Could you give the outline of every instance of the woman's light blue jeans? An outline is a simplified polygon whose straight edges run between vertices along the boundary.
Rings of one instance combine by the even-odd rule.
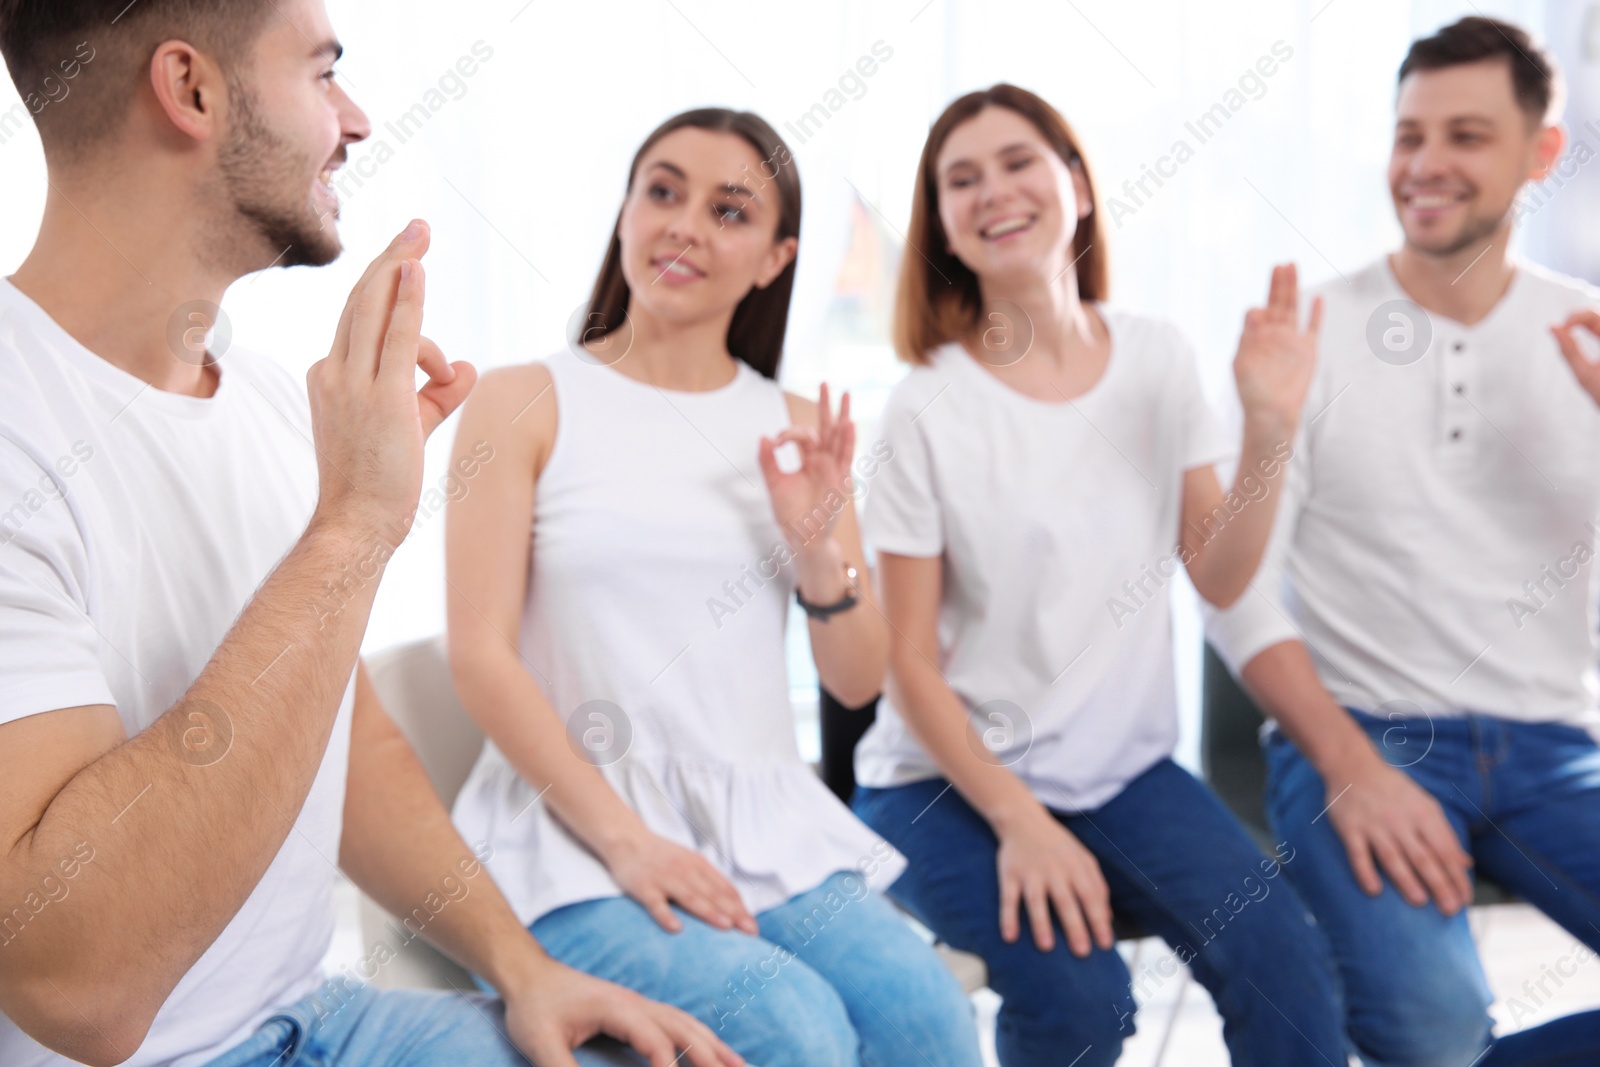
[[[761,936],[719,930],[678,909],[683,930],[669,934],[632,898],[616,897],[571,904],[539,918],[529,929],[556,960],[693,1013],[753,1065],[768,1067],[978,1067],[981,1060],[971,1004],[941,960],[893,907],[852,872],[843,872],[757,916]]]

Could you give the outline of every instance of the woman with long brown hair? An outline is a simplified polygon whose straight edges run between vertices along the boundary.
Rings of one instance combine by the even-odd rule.
[[[970,1007],[949,972],[877,891],[904,861],[831,795],[798,754],[783,651],[790,599],[805,607],[817,672],[830,691],[863,703],[882,686],[887,630],[872,601],[848,480],[855,436],[846,395],[834,411],[825,386],[818,404],[785,393],[776,382],[794,274],[802,200],[794,161],[770,125],[751,113],[706,108],[674,117],[647,137],[630,169],[627,193],[592,297],[568,351],[490,373],[466,405],[457,439],[458,462],[481,461],[470,494],[452,502],[447,522],[451,667],[463,702],[491,739],[454,809],[464,835],[487,844],[487,865],[537,939],[556,959],[696,1014],[734,1049],[763,1067],[868,1064],[977,1065],[979,1057]]]
[[[1114,911],[1164,938],[1215,997],[1234,1064],[1344,1063],[1334,975],[1316,927],[1278,869],[1293,858],[1291,843],[1268,859],[1210,791],[1171,761],[1178,723],[1167,585],[1182,566],[1204,599],[1224,605],[1244,594],[1263,552],[1315,359],[1318,309],[1299,327],[1293,266],[1274,270],[1268,307],[1249,312],[1234,367],[1245,418],[1237,480],[1225,495],[1212,465],[1233,451],[1204,401],[1191,349],[1169,324],[1108,305],[1107,249],[1088,161],[1067,122],[1036,94],[1004,84],[959,98],[934,124],[921,157],[894,329],[899,355],[914,367],[886,404],[882,426],[894,457],[874,479],[864,524],[878,555],[883,605],[891,626],[890,687],[877,721],[858,749],[856,811],[911,861],[890,892],[952,946],[981,954],[1001,1003],[996,1042],[1004,1067],[1112,1065],[1132,1027],[1134,982],[1112,939]],[[1178,972],[1170,955],[1136,983],[1146,995]]]

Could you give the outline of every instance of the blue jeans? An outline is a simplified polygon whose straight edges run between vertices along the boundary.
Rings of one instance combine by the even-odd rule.
[[[1288,872],[1324,926],[1343,977],[1351,1037],[1371,1067],[1479,1067],[1600,1063],[1600,1013],[1585,1013],[1519,1031],[1491,1045],[1490,993],[1464,911],[1447,918],[1432,903],[1413,908],[1386,882],[1378,897],[1369,897],[1357,886],[1342,842],[1323,813],[1328,804],[1327,788],[1317,771],[1280,732],[1265,744],[1269,773],[1268,808],[1276,833],[1294,844],[1301,855]],[[1386,719],[1351,710],[1382,755],[1438,800],[1478,871],[1541,909],[1581,941],[1532,987],[1512,991],[1508,1005],[1517,1023],[1542,1022],[1542,1006],[1577,965],[1592,965],[1600,935],[1600,750],[1586,732],[1559,724],[1527,724],[1486,716]]]
[[[461,1067],[527,1067],[528,1062],[505,1036],[503,1004],[496,998],[478,992],[380,991],[336,976],[318,991],[267,1020],[252,1036],[211,1062],[207,1067]],[[573,1053],[582,1067],[644,1067],[644,1059],[604,1038]]]
[[[632,898],[612,897],[564,906],[536,920],[529,929],[552,956],[571,966],[693,1013],[752,1064],[765,1067],[979,1067],[981,1059],[971,1005],[947,968],[893,908],[853,873],[839,873],[812,889],[758,915],[760,937],[717,929],[677,909],[683,930],[669,934]]]
[[[853,805],[859,815],[910,859],[910,867],[891,888],[891,894],[951,946],[981,955],[988,967],[990,985],[1002,998],[995,1039],[1003,1067],[1108,1067],[1117,1061],[1135,1011],[1134,986],[1147,997],[1177,973],[1181,961],[1212,994],[1225,1024],[1224,1035],[1235,1067],[1275,1067],[1347,1063],[1335,973],[1320,932],[1290,885],[1211,792],[1170,760],[1162,760],[1096,811],[1053,813],[1099,860],[1116,914],[1164,938],[1173,950],[1133,978],[1118,951],[1094,949],[1087,958],[1074,957],[1054,916],[1056,946],[1048,953],[1036,948],[1025,909],[1020,940],[1009,945],[1000,938],[996,837],[983,817],[941,778],[885,789],[858,788]],[[1299,859],[1282,849],[1278,856],[1290,869]]]

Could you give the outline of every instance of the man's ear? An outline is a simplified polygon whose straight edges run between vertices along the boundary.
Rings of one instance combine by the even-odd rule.
[[[756,289],[766,289],[796,257],[799,241],[793,236],[774,243],[772,250],[762,272],[755,285]]]
[[[185,136],[197,141],[207,141],[219,137],[223,130],[223,112],[228,92],[227,80],[214,60],[183,40],[169,40],[158,46],[150,62],[150,81],[156,100],[172,127]]]
[[[1534,167],[1528,179],[1536,182],[1544,180],[1562,157],[1567,145],[1567,137],[1565,129],[1556,123],[1542,127],[1537,136]]]

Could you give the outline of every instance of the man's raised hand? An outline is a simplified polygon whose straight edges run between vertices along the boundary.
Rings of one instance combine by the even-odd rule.
[[[427,251],[431,235],[424,221],[412,222],[368,267],[347,300],[329,355],[312,367],[307,376],[321,489],[317,512],[322,519],[354,523],[360,531],[383,530],[408,526],[420,496],[424,441],[462,402],[477,378],[469,362],[449,363],[436,344],[421,336],[426,281],[420,259]],[[414,372],[420,366],[430,380],[417,391]]]

